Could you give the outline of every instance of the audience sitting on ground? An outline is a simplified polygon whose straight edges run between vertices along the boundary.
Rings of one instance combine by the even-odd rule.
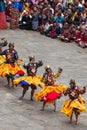
[[[66,3],[63,2],[63,0],[59,1],[61,0],[18,0],[17,2],[13,2],[9,0],[11,2],[6,3],[7,12],[6,15],[8,15],[10,20],[13,19],[10,17],[11,13],[10,15],[11,8],[15,7],[16,8],[18,9],[20,14],[19,21],[19,25],[18,25],[20,29],[32,30],[40,32],[40,34],[43,34],[52,38],[58,38],[64,41],[70,42],[73,40],[77,43],[79,44],[76,44],[82,47],[82,48],[86,48],[87,46],[87,29],[85,29],[83,28],[87,26],[87,1],[85,0],[86,1],[81,0],[71,1],[66,0]],[[84,26],[83,24],[84,22]],[[16,18],[16,15],[15,16]],[[12,22],[11,23],[12,25]],[[12,26],[11,27],[12,29]]]

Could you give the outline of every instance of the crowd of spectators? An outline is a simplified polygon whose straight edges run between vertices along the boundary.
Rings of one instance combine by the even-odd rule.
[[[6,0],[5,2],[6,6],[6,17],[8,22],[10,22],[10,28],[13,29],[19,28],[23,30],[23,29],[28,30],[32,30],[40,32],[41,35],[44,35],[52,38],[56,38],[69,42],[74,41],[80,46],[83,48],[87,48],[87,0],[13,0],[15,1],[10,0]]]

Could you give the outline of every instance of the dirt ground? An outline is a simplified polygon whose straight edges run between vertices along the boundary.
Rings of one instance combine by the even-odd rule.
[[[37,73],[42,75],[44,71],[44,67],[47,65],[51,66],[54,72],[56,72],[58,67],[62,67],[63,68],[63,72],[61,76],[57,79],[57,83],[62,84],[69,85],[69,82],[71,78],[75,79],[78,86],[82,87],[83,86],[87,86],[87,49],[83,49],[79,47],[74,43],[66,43],[62,42],[57,39],[52,39],[41,35],[37,32],[22,30],[18,29],[14,30],[6,29],[8,30],[0,30],[0,38],[5,37],[8,41],[9,42],[14,42],[15,44],[15,48],[18,52],[19,57],[23,59],[26,64],[28,61],[28,56],[35,55],[37,61],[38,60],[43,60],[44,64],[38,71],[39,72]],[[82,113],[79,117],[79,121],[78,125],[75,125],[75,117],[73,117],[73,123],[69,125],[69,118],[60,112],[63,103],[67,97],[63,97],[58,100],[57,101],[57,110],[55,113],[53,110],[53,106],[51,105],[47,105],[45,109],[45,111],[40,111],[40,110],[42,106],[42,102],[32,101],[30,101],[30,88],[27,92],[23,100],[19,100],[19,96],[20,97],[22,92],[22,88],[20,86],[13,88],[10,89],[6,87],[6,83],[7,83],[5,78],[0,78],[0,130],[54,130],[83,130],[87,130],[87,111],[86,113]],[[86,101],[87,101],[87,93],[86,92],[83,96]],[[38,87],[37,91],[41,90]],[[87,106],[87,102],[86,103],[86,108]],[[3,48],[4,49],[8,47]]]

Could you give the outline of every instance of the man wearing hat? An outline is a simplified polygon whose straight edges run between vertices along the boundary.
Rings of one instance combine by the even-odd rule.
[[[48,64],[46,67],[45,65],[45,71],[43,75],[42,80],[45,84],[46,86],[50,86],[54,84],[53,73],[51,68]]]
[[[7,78],[7,82],[8,82],[7,86],[10,87],[10,79],[12,83],[12,87],[14,87],[13,80],[15,75],[20,73],[19,72],[19,70],[21,74],[24,74],[25,73],[23,69],[22,70],[21,65],[20,67],[17,63],[18,58],[18,54],[16,50],[14,48],[14,43],[9,43],[8,47],[9,45],[9,48],[3,51],[2,54],[3,55],[5,55],[6,59],[5,63],[3,63],[0,67],[0,76],[5,77]]]
[[[73,79],[71,79],[69,85],[70,83],[70,87],[64,92],[64,95],[69,97],[69,99],[67,99],[64,103],[63,108],[62,106],[61,112],[62,112],[67,115],[70,119],[70,123],[72,123],[72,117],[74,112],[76,119],[76,125],[78,121],[78,116],[80,113],[81,112],[85,112],[86,111],[85,102],[85,101],[80,95],[85,93],[86,91],[86,87],[83,87],[83,89],[79,88],[76,84],[75,80]]]
[[[47,103],[50,104],[54,105],[54,111],[56,111],[56,102],[55,101],[56,99],[61,97],[63,95],[61,93],[66,90],[66,86],[65,85],[57,84],[55,83],[55,79],[59,77],[60,76],[62,72],[62,68],[60,67],[59,67],[57,72],[55,73],[54,74],[50,66],[48,65],[46,66],[45,67],[45,71],[42,78],[42,82],[44,82],[45,86],[42,88],[40,92],[38,92],[35,94],[36,100],[39,100],[43,102],[43,105],[41,110],[44,110],[45,106]]]
[[[24,67],[27,71],[27,76],[23,76],[22,78],[15,79],[14,82],[15,85],[21,84],[22,89],[23,87],[22,97],[21,95],[20,99],[24,99],[23,98],[29,87],[30,85],[31,89],[31,96],[30,100],[33,100],[33,96],[35,91],[36,88],[37,90],[37,86],[40,86],[41,88],[40,84],[42,84],[41,79],[42,77],[41,76],[36,74],[37,73],[37,69],[43,65],[43,64],[42,60],[36,62],[35,60],[35,56],[29,56],[29,62],[26,66],[25,64]]]

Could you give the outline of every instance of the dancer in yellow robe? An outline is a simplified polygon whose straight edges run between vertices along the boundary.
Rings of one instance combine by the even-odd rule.
[[[21,95],[20,99],[24,99],[23,98],[25,94],[29,88],[30,86],[31,88],[31,99],[29,100],[33,100],[33,97],[34,93],[38,86],[40,87],[45,84],[42,82],[41,83],[42,76],[40,75],[35,74],[37,73],[37,69],[43,65],[43,62],[41,60],[37,62],[35,61],[35,57],[34,56],[30,56],[29,58],[29,62],[26,66],[25,64],[24,67],[27,71],[27,76],[24,76],[20,78],[18,78],[13,81],[15,85],[21,84],[22,89],[23,87],[22,97]]]
[[[50,103],[54,105],[54,111],[56,111],[56,105],[55,101],[58,97],[59,99],[61,95],[62,97],[61,93],[67,89],[67,86],[66,86],[62,84],[56,84],[55,82],[55,78],[59,77],[60,76],[62,72],[62,68],[59,67],[58,70],[58,72],[54,74],[52,71],[53,70],[49,67],[51,66],[46,66],[45,69],[45,73],[43,74],[42,81],[43,81],[45,85],[41,90],[41,91],[36,93],[35,96],[36,100],[39,101],[43,101],[43,105],[42,110],[44,110],[44,108],[46,104],[46,103]]]
[[[68,95],[69,97],[64,103],[62,108],[61,111],[63,113],[69,117],[70,119],[70,123],[72,123],[72,117],[74,112],[76,119],[76,125],[78,122],[78,116],[80,113],[81,112],[85,112],[86,110],[85,104],[85,100],[80,96],[80,94],[84,94],[86,91],[86,87],[83,87],[83,89],[81,89],[76,85],[75,80],[72,80],[71,78],[70,82],[70,86],[64,93],[65,97],[66,96]]]
[[[9,48],[3,51],[1,54],[3,57],[3,62],[0,66],[0,76],[2,77],[6,77],[7,79],[8,84],[6,85],[9,87],[11,87],[10,84],[10,79],[12,83],[12,88],[13,86],[14,88],[13,80],[15,75],[21,75],[19,76],[24,75],[25,71],[26,70],[22,69],[22,67],[18,64],[17,60],[18,62],[18,56],[17,52],[14,48],[14,44],[13,43],[9,43]]]

